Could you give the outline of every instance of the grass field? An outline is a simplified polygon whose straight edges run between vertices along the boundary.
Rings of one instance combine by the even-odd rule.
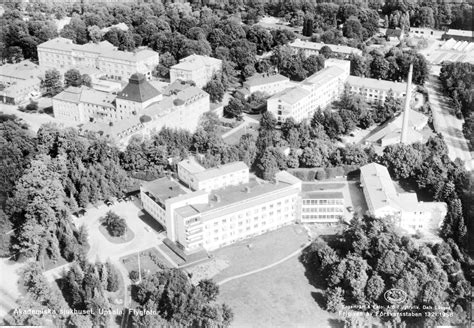
[[[343,323],[337,316],[322,310],[322,290],[316,288],[310,284],[305,274],[305,269],[296,256],[273,268],[221,285],[218,301],[226,303],[234,310],[234,320],[231,326],[240,328],[253,327],[316,327],[320,328],[329,327],[343,327]]]
[[[282,228],[235,244],[218,250],[212,253],[215,258],[226,262],[230,265],[212,278],[216,281],[220,281],[226,278],[266,266],[283,258],[296,250],[309,240],[306,232],[302,226],[296,225],[290,225]]]

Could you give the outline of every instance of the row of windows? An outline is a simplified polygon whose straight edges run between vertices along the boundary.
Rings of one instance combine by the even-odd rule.
[[[343,205],[344,203],[345,202],[341,199],[324,199],[320,200],[316,199],[304,199],[303,201],[303,205]]]
[[[237,220],[237,224],[240,226],[244,224],[250,224],[252,220],[251,218],[248,218],[244,220],[240,220],[244,217],[241,213],[237,218],[235,217],[226,218],[219,220],[214,221],[213,225],[212,226],[215,227],[228,225],[228,221],[230,224],[230,229],[234,226],[231,224]],[[255,216],[253,217],[253,221],[257,221],[261,218],[271,217],[276,214],[281,214],[282,210],[282,209],[276,209],[276,211],[271,211],[267,214],[268,213],[263,213],[262,212],[260,216]],[[289,210],[293,211],[294,210],[294,206],[288,207],[290,206],[288,206],[283,209],[283,213],[284,212],[288,212]],[[212,224],[206,224],[205,227],[206,229],[210,228]],[[247,217],[252,214],[249,212],[247,212]]]
[[[318,219],[337,219],[341,216],[337,215],[333,215],[329,214],[329,215],[324,214],[320,214],[318,215],[303,215],[302,218],[304,220],[308,220],[313,219],[317,220]]]
[[[344,210],[340,207],[314,207],[312,208],[304,208],[303,207],[302,212],[307,213],[312,212],[310,213],[319,212],[325,213],[328,212],[335,212],[342,213],[343,211]]]
[[[220,240],[218,239],[224,240],[230,237],[237,235],[248,234],[252,230],[260,228],[265,228],[268,226],[272,226],[276,224],[281,227],[283,220],[288,221],[290,215],[285,215],[284,217],[282,216],[277,217],[268,221],[263,221],[259,224],[255,224],[252,226],[243,227],[236,230],[230,230],[228,234],[224,232],[225,233],[221,233],[218,229],[210,232],[205,233],[206,239],[212,239],[215,241]]]

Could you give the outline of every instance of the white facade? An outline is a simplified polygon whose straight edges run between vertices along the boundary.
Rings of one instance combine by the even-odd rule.
[[[361,167],[361,183],[368,207],[370,213],[379,218],[388,217],[392,217],[396,225],[403,229],[413,233],[418,231],[439,229],[443,220],[447,213],[447,207],[446,203],[440,202],[419,202],[416,193],[397,192],[386,167],[375,163],[371,163]]]
[[[219,166],[215,168],[206,169],[199,164],[194,158],[189,158],[178,163],[178,176],[180,180],[189,186],[192,190],[202,190],[210,192],[210,191],[236,185],[248,183],[249,181],[249,168],[242,162],[235,162]]]
[[[147,79],[151,79],[153,70],[159,63],[159,56],[156,52],[146,49],[140,49],[134,52],[121,51],[107,41],[100,42],[99,44],[94,44],[76,45],[71,40],[63,38],[56,38],[40,44],[37,48],[40,67],[55,68],[64,71],[73,68],[95,68],[99,70],[108,78],[119,80],[127,80],[133,73],[140,73],[145,75]]]
[[[392,91],[395,98],[402,98],[406,96],[406,92],[407,84],[404,82],[396,82],[384,80],[379,80],[370,78],[366,78],[354,76],[348,76],[347,82],[350,87],[350,93],[362,96],[369,103],[375,103],[384,102],[390,90]]]
[[[198,55],[193,54],[193,55],[187,57],[180,60],[179,64],[173,65],[170,69],[170,78],[171,84],[177,80],[186,81],[195,81],[197,88],[202,88],[212,79],[213,75],[222,70],[222,61],[211,57]]]
[[[301,198],[302,198],[301,209],[301,223],[336,223],[340,222],[340,218],[344,216],[344,198],[342,192],[303,192]]]
[[[115,95],[99,91],[83,86],[81,87],[70,87],[59,94],[52,98],[52,104],[54,116],[62,120],[77,122],[88,122],[92,121],[99,122],[108,122],[118,120],[128,116],[127,114],[117,110],[114,104],[115,99]]]
[[[166,227],[168,238],[187,252],[193,252],[202,249],[213,250],[256,235],[296,222],[299,216],[299,194],[301,190],[301,181],[286,172],[279,172],[276,176],[276,182],[272,183],[254,179],[240,185],[231,184],[217,190],[203,190],[191,191],[177,188],[174,182],[160,180],[141,187],[141,196],[144,209],[158,221]]]
[[[345,82],[350,72],[335,65],[327,67],[304,80],[298,86],[287,89],[270,97],[267,101],[267,110],[275,116],[278,122],[285,122],[288,118],[292,117],[295,121],[299,122],[304,119],[311,118],[319,108],[323,109],[339,97],[343,91]]]
[[[244,88],[248,90],[250,94],[257,92],[263,93],[269,96],[273,95],[289,87],[290,86],[290,82],[289,78],[279,74],[269,75],[271,74],[258,74],[253,76],[243,83]]]

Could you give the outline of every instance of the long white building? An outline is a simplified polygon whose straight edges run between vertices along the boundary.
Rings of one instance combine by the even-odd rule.
[[[347,83],[349,84],[351,93],[356,94],[361,96],[369,103],[383,103],[391,90],[395,98],[402,98],[406,96],[407,83],[403,82],[396,82],[385,80],[381,80],[369,78],[360,77],[356,76],[349,76],[347,79]],[[414,92],[414,86],[411,91]]]
[[[240,161],[218,166],[217,168],[206,169],[202,166],[192,157],[190,158],[179,162],[177,167],[179,179],[193,190],[201,190],[210,191],[224,188],[228,186],[237,185],[249,182],[249,170],[246,164]]]
[[[362,55],[362,51],[359,49],[346,46],[335,45],[322,43],[313,42],[299,39],[297,39],[288,45],[296,51],[302,51],[307,56],[314,55],[318,55],[323,47],[329,47],[333,52],[344,56],[348,56],[353,53],[353,54]]]
[[[280,74],[257,74],[249,78],[243,83],[243,87],[247,90],[250,95],[256,92],[260,92],[269,96],[273,95],[289,87],[290,83],[289,78]]]
[[[141,187],[141,198],[144,209],[166,228],[168,238],[186,252],[194,252],[202,249],[213,250],[253,236],[261,234],[295,222],[298,218],[298,202],[301,189],[301,181],[287,172],[278,172],[275,178],[275,182],[266,182],[255,178],[245,179],[240,183],[228,174],[229,168],[211,168],[208,172],[213,172],[229,182],[223,187],[211,190],[205,189],[193,191],[189,190],[185,191],[178,183],[159,180],[151,182]],[[241,164],[237,163],[233,171],[237,174],[242,170]]]
[[[158,53],[148,49],[138,49],[132,52],[121,51],[107,41],[103,41],[98,44],[90,43],[82,45],[75,44],[69,39],[59,37],[40,44],[37,48],[40,67],[52,68],[56,68],[63,71],[73,68],[93,68],[97,69],[106,77],[111,79],[127,81],[132,74],[137,73],[143,74],[147,79],[151,79],[153,70],[159,63],[159,57]]]
[[[386,167],[375,163],[371,163],[360,168],[361,176],[361,183],[366,201],[368,206],[369,212],[378,218],[388,217],[392,217],[396,225],[403,229],[413,233],[418,231],[439,229],[443,220],[447,213],[447,207],[446,203],[440,202],[419,202],[416,193],[398,192],[392,180]]]
[[[194,81],[197,87],[202,88],[212,79],[213,75],[222,70],[222,61],[218,59],[207,56],[203,56],[194,54],[180,60],[179,64],[173,65],[170,69],[170,81],[172,83],[178,80],[185,81]]]
[[[338,61],[343,63],[333,62],[322,70],[312,75],[294,87],[286,89],[274,95],[267,100],[267,110],[275,116],[278,122],[284,122],[291,117],[298,122],[311,118],[318,108],[324,108],[339,97],[342,93],[344,89],[344,84],[350,72],[350,63],[346,61]]]

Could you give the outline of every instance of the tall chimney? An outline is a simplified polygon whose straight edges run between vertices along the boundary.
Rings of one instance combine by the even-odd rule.
[[[408,138],[409,120],[409,116],[411,97],[411,86],[412,82],[413,64],[410,64],[407,82],[406,96],[403,117],[403,122],[401,136],[401,140],[400,140],[402,144],[408,144]]]

